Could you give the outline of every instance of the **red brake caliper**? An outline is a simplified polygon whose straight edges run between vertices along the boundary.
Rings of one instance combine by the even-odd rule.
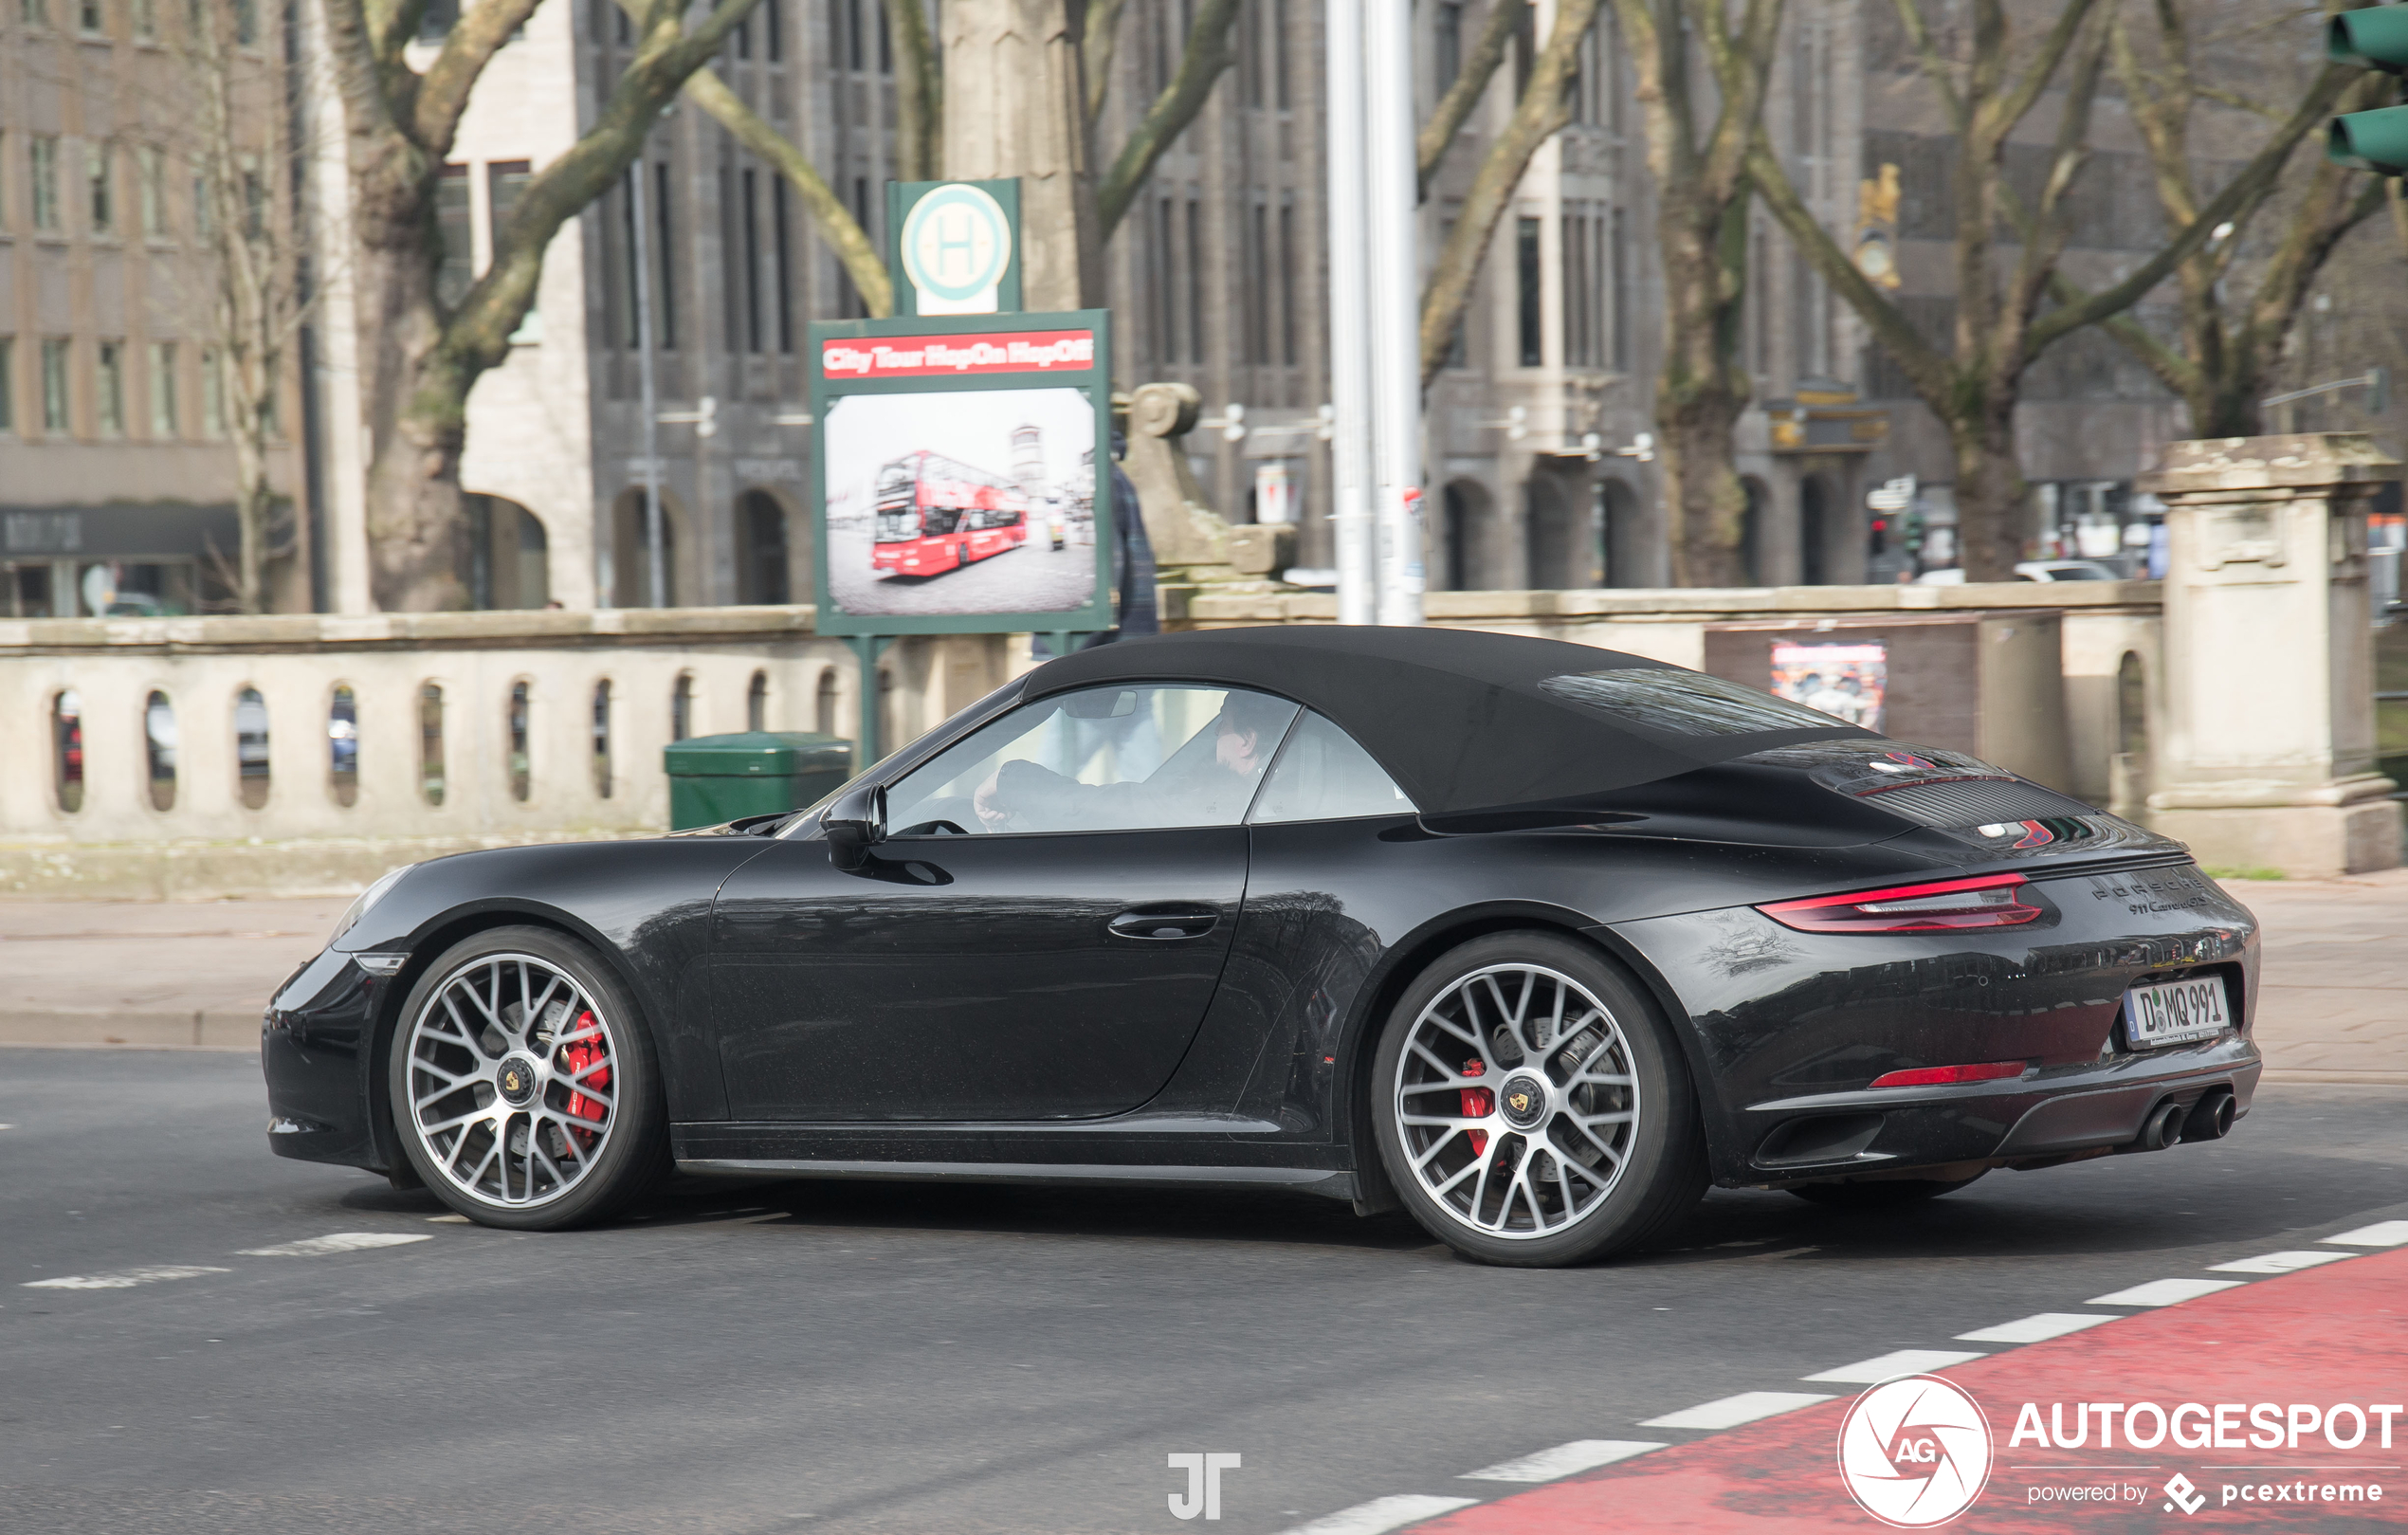
[[[606,1091],[611,1085],[611,1073],[607,1066],[588,1078],[582,1074],[606,1058],[599,1036],[593,1039],[581,1040],[567,1047],[564,1055],[573,1082]],[[604,1118],[604,1105],[572,1088],[566,1110],[573,1117],[598,1122]],[[580,1032],[595,1027],[595,1018],[590,1011],[583,1011],[576,1017],[571,1032]],[[589,1148],[597,1136],[594,1131],[580,1129],[574,1131],[580,1150]]]
[[[1460,1089],[1461,1112],[1466,1118],[1484,1118],[1491,1114],[1494,1108],[1493,1091],[1484,1087]],[[1485,1130],[1473,1129],[1469,1132],[1475,1158],[1484,1155],[1488,1137]],[[1478,1058],[1464,1064],[1461,1075],[1477,1078],[1485,1073],[1485,1063]]]

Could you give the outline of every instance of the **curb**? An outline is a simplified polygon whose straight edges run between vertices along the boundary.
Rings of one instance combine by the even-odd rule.
[[[257,1050],[261,1024],[259,1008],[238,1008],[174,1012],[116,1014],[67,1010],[0,1013],[0,1045],[106,1048]]]

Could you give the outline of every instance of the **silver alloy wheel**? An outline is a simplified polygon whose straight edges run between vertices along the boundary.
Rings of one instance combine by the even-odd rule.
[[[552,1203],[584,1180],[608,1143],[617,1118],[618,1051],[595,999],[557,965],[522,952],[477,956],[441,979],[412,1023],[406,1049],[410,1125],[427,1159],[455,1189],[483,1203],[522,1209]]]
[[[1629,1043],[1610,1011],[1582,985],[1558,971],[1534,963],[1486,966],[1461,977],[1429,1003],[1414,1022],[1397,1061],[1395,1102],[1399,1136],[1414,1176],[1426,1195],[1461,1224],[1487,1236],[1525,1240],[1558,1235],[1599,1209],[1630,1159],[1642,1107]]]

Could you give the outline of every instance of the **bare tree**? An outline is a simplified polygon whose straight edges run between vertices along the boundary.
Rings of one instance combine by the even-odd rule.
[[[250,15],[234,0],[192,0],[171,45],[183,99],[171,101],[172,121],[150,150],[158,157],[145,174],[162,174],[170,162],[188,172],[195,193],[194,231],[203,261],[185,305],[208,343],[203,355],[235,457],[237,548],[213,553],[239,612],[265,612],[267,566],[294,551],[290,528],[277,526],[277,495],[269,468],[287,350],[311,307],[303,273],[300,215],[285,193],[298,162],[281,64],[246,46]]]
[[[2047,32],[2020,59],[2004,0],[1968,0],[1969,26],[1953,54],[1935,39],[1918,0],[1894,0],[1905,35],[1954,136],[1954,336],[1944,342],[1923,336],[1896,302],[1866,277],[1799,197],[1760,129],[1748,157],[1759,192],[1810,264],[1856,312],[1949,434],[1964,564],[1970,580],[2008,580],[2022,553],[2022,512],[2027,491],[2018,462],[2015,416],[2025,374],[2051,345],[2129,308],[2210,241],[2212,231],[2263,192],[2324,108],[2311,100],[2276,129],[2266,147],[2150,257],[2115,284],[2094,294],[2067,292],[2059,266],[2072,233],[2070,194],[2089,157],[2089,119],[2111,41],[2110,15],[2094,0],[2064,0]],[[2041,187],[2029,208],[2011,190],[2005,167],[2006,144],[2062,75],[2059,114]]]
[[[370,442],[367,519],[374,595],[387,611],[440,610],[465,605],[459,545],[465,530],[459,474],[468,393],[481,375],[502,361],[534,300],[545,248],[563,225],[618,179],[636,159],[657,117],[753,6],[755,0],[715,0],[689,24],[684,0],[648,0],[638,19],[633,51],[593,122],[571,148],[536,174],[494,233],[492,262],[456,303],[446,303],[436,288],[443,249],[434,210],[436,190],[472,91],[493,58],[533,13],[540,0],[477,0],[465,8],[423,71],[411,65],[407,49],[417,34],[425,0],[323,0],[335,75],[343,107],[351,184],[353,275],[365,356],[374,360],[364,378]]]
[[[1658,206],[1657,233],[1665,287],[1663,359],[1656,384],[1655,415],[1669,518],[1672,579],[1683,586],[1736,586],[1746,580],[1742,551],[1746,497],[1735,466],[1735,430],[1753,391],[1737,354],[1746,283],[1749,144],[1760,129],[1771,60],[1783,15],[1781,0],[1748,0],[1735,19],[1724,0],[1614,0],[1632,48]],[[1703,69],[1689,52],[1692,37],[1703,46]]]
[[[2319,157],[2289,206],[2269,211],[2282,181],[2271,176],[2230,216],[2229,225],[2176,268],[2180,319],[2173,345],[2152,335],[2128,313],[2107,319],[2105,328],[2186,404],[2194,437],[2253,436],[2265,429],[2260,404],[2315,279],[2343,238],[2384,205],[2386,183]],[[2152,165],[2156,193],[2170,222],[2178,227],[2197,221],[2201,195],[2194,155],[2194,119],[2204,106],[2223,104],[2280,126],[2286,115],[2253,93],[2208,79],[2200,49],[2242,50],[2261,73],[2270,54],[2268,32],[2300,20],[2300,12],[2252,21],[2235,35],[2194,40],[2190,12],[2198,0],[2151,0],[2152,47],[2135,43],[2125,17],[2118,16],[2113,32],[2113,64]],[[2387,77],[2331,64],[2308,86],[2308,97],[2324,109],[2360,110],[2386,104],[2393,87]],[[2270,257],[2253,264],[2240,259],[2252,221],[2282,214]],[[2063,297],[2076,302],[2083,296],[2068,282]]]

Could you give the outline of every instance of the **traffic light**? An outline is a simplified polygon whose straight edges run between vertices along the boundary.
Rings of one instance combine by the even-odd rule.
[[[2327,55],[2334,62],[2381,70],[2397,77],[2408,73],[2408,5],[2385,5],[2338,12],[2328,22]],[[2387,176],[2408,175],[2408,106],[2395,106],[2338,116],[2329,124],[2326,155],[2333,162]]]

